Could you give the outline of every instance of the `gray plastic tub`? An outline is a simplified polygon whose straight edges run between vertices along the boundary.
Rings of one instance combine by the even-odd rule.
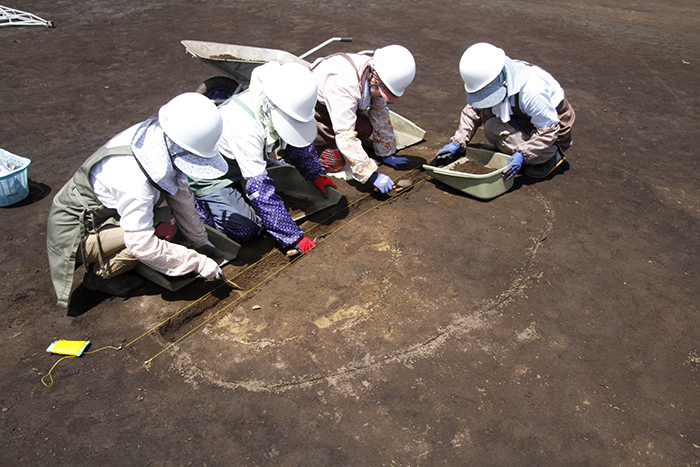
[[[312,214],[334,205],[338,204],[344,195],[332,187],[327,187],[327,197],[323,195],[313,182],[305,180],[296,168],[290,165],[278,166],[267,168],[268,175],[274,180],[276,192],[305,202],[306,206],[299,212],[289,213],[294,221],[300,221]]]

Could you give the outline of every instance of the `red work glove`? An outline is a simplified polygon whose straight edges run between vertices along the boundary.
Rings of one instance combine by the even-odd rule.
[[[287,251],[287,256],[293,256],[301,253],[305,253],[317,245],[305,235],[295,244],[294,248]]]
[[[331,186],[337,189],[337,187],[327,175],[321,175],[312,181],[317,187],[323,194],[326,198],[327,196],[326,186]]]

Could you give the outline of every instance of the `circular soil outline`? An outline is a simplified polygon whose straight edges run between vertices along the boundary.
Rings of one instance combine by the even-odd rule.
[[[182,347],[189,345],[187,341],[173,345],[169,352],[174,359],[171,367],[179,372],[187,381],[195,385],[201,381],[226,389],[244,389],[255,392],[271,392],[278,393],[298,388],[307,388],[321,382],[336,386],[353,378],[375,371],[388,364],[395,363],[410,365],[417,360],[424,359],[434,354],[450,340],[488,326],[489,318],[495,317],[504,307],[523,295],[527,287],[542,276],[536,267],[536,256],[547,231],[551,230],[554,216],[549,202],[533,187],[529,187],[533,192],[537,205],[542,208],[542,222],[541,235],[528,237],[531,244],[524,259],[519,265],[504,289],[482,301],[480,305],[470,310],[466,314],[457,316],[446,325],[436,328],[427,339],[407,345],[392,351],[380,352],[375,355],[368,355],[360,361],[355,361],[324,371],[312,371],[284,378],[275,377],[227,378],[219,369],[211,367],[206,360],[194,356],[199,350],[203,350],[204,346],[186,350]],[[286,345],[307,338],[303,330],[300,334],[282,339],[261,339],[237,342],[254,350],[269,349],[283,352]],[[351,329],[353,325],[366,320],[361,318],[354,323],[343,322],[331,323],[332,332]],[[200,333],[211,337],[213,331],[205,329]],[[227,318],[233,321],[240,320],[240,315],[234,315]],[[229,364],[237,365],[235,357]],[[219,321],[226,318],[222,316]]]

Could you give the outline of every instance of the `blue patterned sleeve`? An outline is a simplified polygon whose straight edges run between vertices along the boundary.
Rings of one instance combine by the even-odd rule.
[[[246,185],[246,191],[253,206],[258,215],[262,220],[266,230],[274,237],[283,248],[289,247],[294,244],[304,235],[303,231],[299,228],[288,213],[282,200],[275,192],[274,181],[266,175],[259,175],[247,180]]]
[[[289,145],[284,150],[288,157],[290,163],[297,168],[306,181],[313,181],[319,176],[325,174],[325,170],[321,167],[319,157],[313,144],[312,144],[303,148],[300,148]]]

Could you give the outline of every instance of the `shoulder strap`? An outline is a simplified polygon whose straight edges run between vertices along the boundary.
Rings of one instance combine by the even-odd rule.
[[[254,113],[250,107],[245,104],[239,97],[240,96],[233,94],[223,105],[229,102],[233,101],[246,111],[251,117],[256,118],[255,114]]]
[[[341,56],[347,60],[351,65],[355,71],[357,76],[358,82],[360,81],[359,71],[356,65],[352,59],[351,59],[347,53],[346,53],[340,52],[342,53],[336,53],[323,58],[323,59],[317,61],[312,65],[311,70],[313,70],[320,63],[324,60],[337,56]]]

